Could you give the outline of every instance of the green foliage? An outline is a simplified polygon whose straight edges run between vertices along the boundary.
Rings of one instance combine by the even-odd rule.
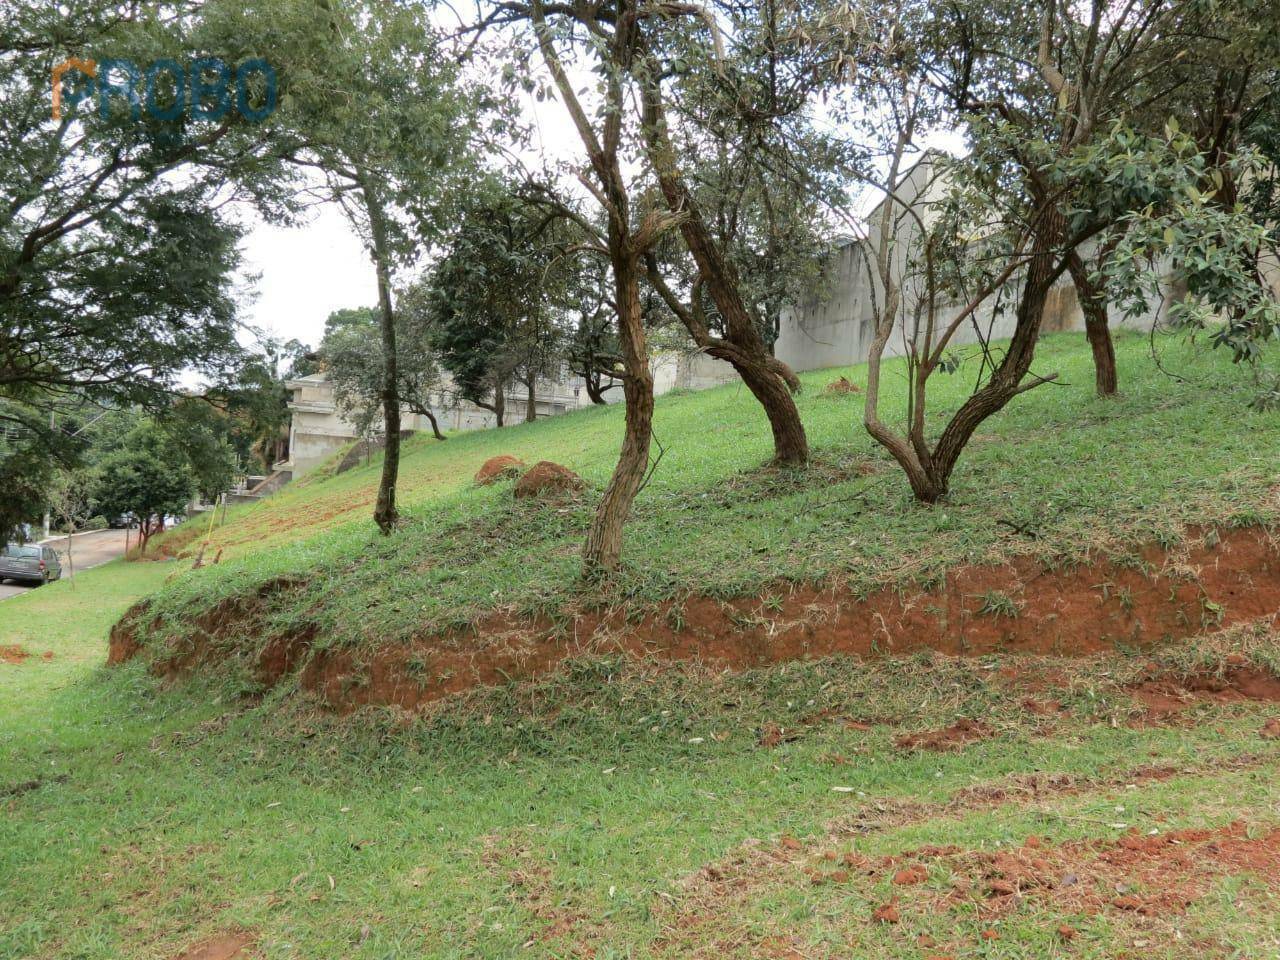
[[[118,447],[105,456],[98,467],[94,499],[100,511],[109,516],[131,517],[145,526],[167,515],[182,515],[199,485],[181,445],[166,431],[154,423],[143,422],[129,432]]]
[[[333,386],[338,407],[363,437],[372,434],[382,413],[383,356],[376,312],[370,308],[335,310],[325,323],[326,334],[320,348],[326,374]],[[397,351],[397,391],[402,406],[423,414],[445,404],[441,373],[424,312],[413,309],[411,300],[405,298],[395,316]]]
[[[562,352],[564,325],[556,305],[562,286],[573,279],[572,238],[565,225],[516,195],[509,187],[495,183],[477,191],[444,255],[423,285],[416,289],[410,309],[423,315],[416,323],[426,330],[462,397],[492,409],[496,398],[514,378],[526,383],[551,373]]]

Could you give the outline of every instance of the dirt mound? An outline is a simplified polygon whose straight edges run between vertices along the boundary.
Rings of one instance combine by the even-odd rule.
[[[30,657],[30,653],[19,645],[0,645],[0,662],[12,664],[20,664]]]
[[[289,577],[279,577],[262,583],[252,594],[231,596],[218,601],[186,625],[179,645],[157,651],[150,667],[151,673],[169,680],[189,674],[196,666],[226,658],[228,644],[234,647],[242,638],[268,635],[267,615],[273,598],[278,594],[298,589],[303,584]],[[257,655],[255,675],[260,682],[270,686],[300,666],[314,636],[314,628],[307,627],[295,632],[273,637]],[[149,603],[145,599],[131,607],[110,631],[107,664],[112,667],[130,660],[144,650],[146,634],[164,630],[165,624],[161,616],[148,621]]]
[[[895,738],[895,745],[901,749],[916,750],[946,751],[959,749],[969,743],[991,738],[995,732],[993,728],[987,724],[967,718],[961,718],[955,724],[941,729],[903,735]]]
[[[250,950],[256,941],[252,936],[242,934],[226,934],[203,942],[189,948],[177,956],[174,960],[246,960],[250,955]]]
[[[476,686],[526,679],[550,672],[568,658],[616,653],[662,661],[694,661],[734,670],[839,654],[870,657],[932,650],[951,655],[1030,654],[1072,657],[1112,651],[1119,646],[1141,648],[1203,634],[1210,629],[1259,620],[1280,613],[1280,554],[1264,529],[1227,530],[1209,547],[1191,531],[1187,542],[1197,544],[1172,556],[1153,544],[1140,552],[1141,562],[1112,560],[1046,569],[1028,557],[1005,565],[956,568],[933,589],[886,589],[863,596],[835,586],[823,589],[784,585],[769,595],[726,601],[702,596],[662,606],[640,619],[621,609],[580,609],[563,621],[527,619],[503,610],[482,618],[472,630],[422,636],[410,642],[361,651],[310,650],[314,626],[274,638],[260,612],[263,595],[288,586],[268,582],[254,595],[221,601],[195,620],[180,650],[159,651],[152,671],[168,677],[215,658],[218,638],[267,637],[259,663],[260,679],[267,684],[298,670],[302,687],[343,711],[370,704],[415,708]],[[140,650],[135,609],[112,631],[110,663],[124,662]],[[1277,681],[1241,665],[1235,675],[1240,697]],[[1016,598],[1016,616],[993,616],[983,604],[992,589]],[[1238,695],[1229,690],[1194,694],[1224,698]]]
[[[846,376],[842,376],[837,379],[827,384],[824,388],[823,393],[829,396],[836,396],[857,393],[861,393],[861,388],[854,384]]]
[[[474,481],[480,485],[490,485],[499,481],[518,477],[525,466],[523,461],[513,455],[499,455],[486,460],[475,474]]]
[[[515,485],[514,496],[518,499],[528,498],[553,499],[571,495],[585,488],[585,483],[576,473],[561,465],[548,461],[540,461],[523,475]]]

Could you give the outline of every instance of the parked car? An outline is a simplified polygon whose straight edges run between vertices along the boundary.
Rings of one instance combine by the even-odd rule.
[[[0,582],[7,579],[32,583],[39,585],[60,579],[62,571],[58,554],[48,546],[8,544],[0,553]]]

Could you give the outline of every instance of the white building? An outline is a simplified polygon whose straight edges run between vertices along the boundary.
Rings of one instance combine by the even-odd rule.
[[[360,436],[354,425],[338,411],[333,387],[323,372],[286,382],[290,395],[288,405],[291,412],[288,458],[275,464],[272,469],[298,477],[320,465]],[[698,353],[663,352],[652,361],[656,395],[675,389],[701,389],[732,381],[737,377],[731,365]],[[496,427],[496,414],[457,397],[447,383],[432,410],[442,431],[464,431]],[[581,378],[573,377],[555,382],[539,381],[535,394],[537,417],[554,416],[592,405]],[[504,425],[523,423],[526,417],[527,393],[521,385],[513,385],[505,395]],[[426,417],[406,409],[401,411],[403,429],[430,432],[431,426]],[[603,395],[609,403],[621,402],[623,396],[620,384]]]

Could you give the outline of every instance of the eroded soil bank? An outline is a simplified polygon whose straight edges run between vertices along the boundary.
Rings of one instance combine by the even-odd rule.
[[[538,676],[572,657],[613,653],[664,660],[695,661],[733,669],[843,653],[866,657],[931,650],[956,656],[1000,652],[1076,657],[1126,647],[1143,648],[1280,613],[1280,548],[1268,530],[1252,527],[1223,531],[1188,530],[1186,540],[1172,551],[1151,544],[1125,557],[1048,570],[1031,557],[1001,565],[954,568],[934,587],[879,591],[863,597],[839,588],[780,587],[771,595],[728,601],[696,596],[629,622],[622,612],[582,612],[560,627],[498,613],[483,619],[473,631],[354,651],[314,648],[315,627],[272,637],[264,622],[269,599],[276,593],[298,589],[296,580],[265,583],[256,594],[224,601],[197,617],[168,645],[152,652],[152,672],[175,679],[199,667],[233,657],[252,656],[257,677],[268,686],[296,673],[301,686],[341,711],[373,703],[411,709],[472,687]],[[113,628],[108,663],[122,663],[148,647],[137,609]],[[145,633],[174,634],[154,623]]]

